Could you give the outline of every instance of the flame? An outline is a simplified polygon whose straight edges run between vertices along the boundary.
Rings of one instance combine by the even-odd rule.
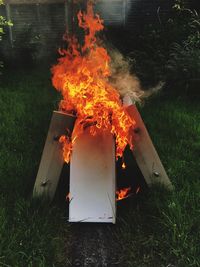
[[[122,164],[122,169],[125,169],[126,167],[126,165],[124,161]]]
[[[129,193],[128,195],[129,191],[130,193],[131,187],[127,187],[129,188],[120,189],[119,191],[116,191],[117,199],[115,200],[119,201],[128,197],[129,197]]]
[[[82,46],[78,43],[77,37],[66,35],[64,37],[68,44],[67,50],[63,49],[59,51],[61,56],[56,65],[52,67],[52,82],[54,87],[61,92],[63,99],[60,103],[60,108],[63,112],[76,114],[77,118],[73,132],[71,137],[62,136],[59,141],[63,144],[63,155],[66,162],[69,162],[74,143],[79,135],[88,127],[91,135],[95,135],[99,129],[111,132],[115,138],[116,142],[116,158],[122,157],[125,147],[129,144],[130,148],[133,149],[132,137],[131,133],[136,122],[128,114],[122,104],[118,91],[108,82],[108,78],[111,76],[110,59],[106,49],[100,45],[100,40],[96,37],[97,33],[103,30],[103,21],[96,13],[94,15],[92,3],[88,1],[86,13],[79,11],[78,16],[79,27],[83,29],[85,34],[84,42]]]

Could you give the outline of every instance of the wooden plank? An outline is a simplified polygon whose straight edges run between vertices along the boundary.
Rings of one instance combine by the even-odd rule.
[[[152,142],[147,130],[141,117],[137,109],[137,107],[129,102],[127,106],[126,105],[126,109],[128,113],[136,122],[136,127],[134,133],[133,131],[134,147],[133,154],[140,169],[145,179],[147,184],[150,186],[153,184],[159,183],[163,185],[170,190],[174,188],[173,187],[169,178],[164,168],[156,150]]]
[[[78,137],[74,146],[70,166],[70,193],[69,216],[69,222],[92,222],[111,223],[115,223],[116,219],[116,199],[115,195],[116,189],[115,160],[115,144],[113,136],[108,132],[104,132],[100,131],[97,135],[93,136],[89,134],[87,129],[82,135]]]
[[[64,3],[67,1],[65,0],[4,0],[4,4],[47,4],[60,3]]]
[[[62,151],[62,147],[58,140],[60,136],[67,133],[66,128],[72,130],[75,119],[75,117],[71,115],[68,115],[62,112],[54,111],[52,117],[48,133],[43,152],[35,184],[33,192],[33,197],[40,196],[44,196],[52,200],[54,196],[56,190],[60,175],[64,162]]]

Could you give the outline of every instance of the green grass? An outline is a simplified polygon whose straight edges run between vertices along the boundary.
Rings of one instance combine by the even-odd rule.
[[[1,84],[0,97],[0,142],[1,146],[0,153],[0,266],[34,266],[38,267],[49,266],[66,266],[67,259],[66,246],[68,242],[65,238],[67,237],[68,228],[66,222],[65,213],[59,207],[51,206],[35,201],[31,199],[32,190],[45,138],[48,128],[52,110],[57,106],[57,96],[50,84],[48,73],[32,72],[17,71],[5,76],[4,80]]]
[[[50,205],[31,199],[32,190],[49,124],[52,110],[57,107],[59,95],[52,89],[48,73],[40,70],[36,71],[18,71],[6,74],[0,86],[0,178],[0,266],[21,266],[47,267],[54,266],[58,267],[67,266],[70,259],[69,250],[70,228],[66,221],[66,210],[57,203]],[[142,115],[169,176],[175,187],[174,192],[170,193],[159,187],[155,187],[139,197],[136,207],[127,209],[123,214],[119,214],[118,223],[111,234],[118,244],[121,252],[120,259],[127,267],[168,266],[184,267],[192,266],[196,267],[200,266],[200,176],[200,108],[199,101],[162,94],[149,100],[141,110]]]
[[[167,172],[175,187],[174,192],[170,193],[159,187],[154,188],[139,200],[138,209],[129,211],[121,221],[121,232],[117,236],[123,251],[126,266],[137,266],[141,267],[152,266],[175,266],[177,267],[200,266],[200,160],[200,106],[198,100],[192,101],[183,97],[167,96],[162,95],[148,101],[143,109],[141,109],[144,119]]]

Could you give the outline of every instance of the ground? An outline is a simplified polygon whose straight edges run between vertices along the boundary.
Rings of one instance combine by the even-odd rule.
[[[168,192],[159,186],[155,186],[151,189],[145,190],[136,196],[118,204],[118,214],[116,226],[106,225],[71,225],[67,223],[67,204],[62,197],[57,197],[52,204],[31,199],[33,187],[53,108],[57,109],[60,95],[52,88],[48,71],[40,70],[23,70],[8,71],[1,77],[0,92],[0,188],[0,266],[24,267],[97,266],[105,266],[150,267],[157,266],[196,267],[200,266],[200,249],[199,245],[200,237],[200,210],[199,206],[200,200],[200,164],[199,160],[200,152],[200,111],[199,98],[190,98],[180,94],[168,93],[164,91],[146,101],[145,105],[140,107],[140,111],[168,174],[175,188],[173,192]]]

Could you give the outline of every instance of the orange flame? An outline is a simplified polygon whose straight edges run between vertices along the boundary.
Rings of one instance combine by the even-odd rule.
[[[122,164],[122,169],[126,169],[126,165],[124,161]]]
[[[116,157],[122,157],[125,147],[129,144],[131,149],[133,149],[132,137],[131,133],[135,124],[135,122],[128,114],[122,104],[118,91],[107,81],[111,74],[110,65],[110,58],[106,49],[99,44],[99,40],[95,35],[104,29],[103,22],[98,15],[94,14],[91,2],[87,4],[87,13],[79,11],[78,16],[79,25],[85,32],[84,44],[81,46],[75,36],[65,36],[65,39],[68,43],[68,50],[60,50],[61,57],[58,60],[58,64],[52,67],[52,82],[54,87],[61,92],[63,99],[60,103],[60,109],[65,112],[76,112],[77,118],[71,138],[65,136],[61,137],[59,141],[63,144],[63,153],[65,161],[69,163],[74,142],[79,135],[88,127],[91,135],[95,135],[99,129],[109,131],[115,136],[116,144]]]
[[[115,200],[119,201],[128,197],[129,197],[129,193],[128,195],[129,191],[130,193],[131,187],[127,187],[129,188],[120,189],[119,191],[116,191],[117,199]]]

